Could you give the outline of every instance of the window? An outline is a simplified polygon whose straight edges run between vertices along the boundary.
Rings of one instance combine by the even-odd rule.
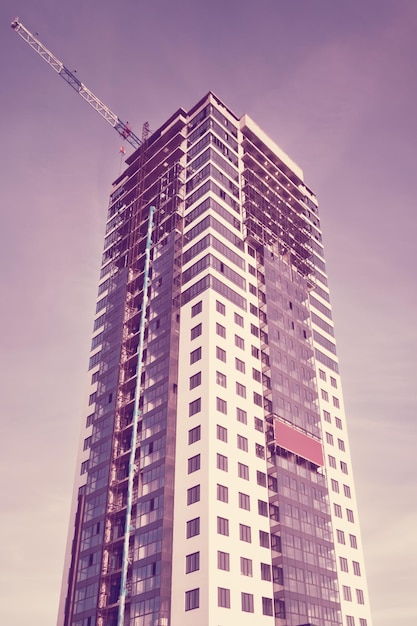
[[[258,370],[254,368],[252,368],[252,378],[258,382],[261,382],[261,372]]]
[[[272,533],[271,536],[271,550],[278,552],[282,552],[281,542],[281,538],[279,535]]]
[[[337,440],[338,442],[338,446],[341,451],[345,451],[345,444],[343,440],[339,439]]]
[[[348,467],[346,463],[342,461],[340,463],[341,470],[344,474],[348,474]]]
[[[261,486],[266,487],[267,482],[266,479],[266,475],[264,472],[257,470],[256,476],[257,474],[257,484]]]
[[[192,473],[200,469],[200,454],[198,454],[188,459],[188,474]]]
[[[224,362],[226,362],[226,351],[221,348],[217,346],[216,347],[216,358]]]
[[[235,312],[234,315],[234,319],[235,323],[241,327],[243,327],[244,323],[244,319],[242,316]]]
[[[335,503],[334,504],[334,512],[337,517],[342,518],[342,510],[341,506]]]
[[[349,486],[344,484],[343,487],[344,491],[344,495],[349,498],[351,498],[351,490]]]
[[[265,457],[265,447],[262,445],[258,443],[255,443],[255,453],[258,458],[264,459]]]
[[[92,374],[91,383],[92,384],[96,383],[98,380],[98,378],[100,373],[99,369]]]
[[[191,390],[200,385],[201,385],[201,372],[198,372],[190,377],[189,382],[189,389]]]
[[[95,331],[97,330],[104,325],[104,323],[105,313],[94,320],[93,331]]]
[[[223,485],[217,484],[217,500],[220,501],[227,503],[228,501],[228,487],[227,487]]]
[[[201,398],[199,398],[189,403],[189,415],[190,417],[196,414],[201,411]]]
[[[331,386],[335,388],[337,388],[337,382],[335,378],[331,376],[330,378]]]
[[[364,598],[364,594],[363,590],[360,589],[356,589],[356,593],[357,603],[362,605],[365,603]]]
[[[274,583],[281,585],[283,585],[284,579],[283,573],[283,569],[282,568],[277,566],[273,566],[272,569],[272,578]]]
[[[272,599],[270,598],[262,597],[262,611],[263,615],[273,616],[273,608]]]
[[[218,606],[221,607],[226,608],[230,608],[230,589],[219,587],[218,588]]]
[[[352,601],[351,588],[348,586],[343,585],[343,594],[344,600],[348,601]]]
[[[223,471],[227,472],[228,470],[228,458],[225,456],[221,454],[217,453],[217,468]]]
[[[361,576],[361,573],[360,566],[359,562],[353,561],[352,560],[353,570],[355,575],[360,576]]]
[[[346,615],[346,626],[355,626],[355,620],[353,616]]]
[[[272,388],[271,378],[264,373],[262,376],[262,381],[265,388],[270,389]],[[297,387],[298,389],[298,384]],[[294,366],[295,368],[295,365]]]
[[[218,323],[216,323],[216,334],[224,338],[226,337],[226,328],[222,325]]]
[[[96,311],[94,312],[98,313],[99,312],[106,307],[108,299],[108,297],[107,295],[97,302],[96,307]]]
[[[248,265],[248,269],[249,273],[253,275],[254,276],[256,276],[256,271],[255,267],[254,267],[249,264]]]
[[[326,381],[326,375],[325,371],[324,371],[320,369],[319,370],[319,375],[320,379]]]
[[[202,301],[199,301],[191,307],[191,317],[193,317],[195,316],[202,311]]]
[[[249,467],[246,465],[242,463],[238,462],[238,474],[239,478],[241,478],[245,480],[249,480]]]
[[[250,313],[257,317],[258,315],[258,309],[254,304],[250,303]]]
[[[341,571],[346,572],[348,572],[348,563],[347,559],[343,557],[339,557],[340,567]]]
[[[239,508],[246,510],[250,510],[250,496],[246,494],[239,492]]]
[[[188,491],[187,492],[187,505],[190,505],[200,500],[200,485],[196,485],[186,490]]]
[[[194,609],[199,608],[199,588],[195,588],[197,589],[190,590],[185,592],[185,611],[193,610]]]
[[[361,618],[359,619],[360,625],[361,626],[367,626],[367,620],[363,618]]]
[[[270,565],[265,563],[261,563],[260,565],[261,569],[261,578],[262,580],[271,581],[271,567]]]
[[[268,478],[268,488],[272,491],[276,493],[278,493],[278,483],[277,478],[271,475],[269,475]]]
[[[336,417],[335,419],[335,423],[337,428],[342,429],[342,423],[341,419]]]
[[[257,347],[252,345],[251,348],[251,353],[254,358],[259,359],[259,349]]]
[[[259,542],[261,547],[269,548],[270,547],[269,534],[270,533],[260,530],[259,533]]]
[[[225,315],[226,311],[226,308],[224,304],[217,300],[216,301],[216,311],[223,315]]]
[[[90,436],[85,439],[84,440],[83,449],[84,451],[89,449],[90,447],[91,449],[92,437],[93,436]]]
[[[91,413],[93,414],[88,415],[86,419],[86,427],[88,427],[92,425],[94,420],[95,414],[96,413]]]
[[[328,455],[329,466],[336,469],[337,465],[336,464],[336,458],[331,455]]]
[[[225,518],[217,516],[217,533],[225,536],[229,536],[229,520]]]
[[[217,425],[217,439],[224,442],[227,442],[227,429],[224,427],[218,424]]]
[[[227,414],[227,402],[224,400],[218,397],[216,399],[216,407],[218,411],[224,414]]]
[[[250,326],[250,328],[251,334],[257,337],[259,336],[259,328],[255,325],[251,323]]]
[[[91,405],[95,403],[97,395],[97,392],[93,392],[89,397],[89,405]]]
[[[235,335],[235,346],[243,350],[245,346],[244,345],[244,339],[241,337],[237,335]]]
[[[218,371],[216,371],[216,383],[223,387],[225,387],[227,386],[227,382],[226,375]]]
[[[246,387],[242,384],[238,382],[236,382],[236,394],[241,397],[246,398]]]
[[[190,353],[190,364],[192,364],[196,362],[202,358],[202,350],[201,346]]]
[[[186,526],[186,537],[187,539],[200,534],[200,518],[198,517],[191,520],[187,521]]]
[[[258,513],[259,515],[267,517],[268,515],[268,506],[267,502],[263,501],[258,499]]]
[[[332,398],[333,404],[334,407],[336,408],[340,408],[340,403],[338,398],[333,396]]]
[[[200,552],[196,552],[191,554],[186,555],[186,574],[196,571],[200,570]]]
[[[245,424],[247,424],[247,412],[242,409],[238,408],[236,410],[237,420],[242,423]]]
[[[355,535],[349,534],[349,538],[351,547],[355,549],[357,549],[357,539]]]
[[[249,284],[249,291],[251,294],[256,296],[257,294],[257,290],[256,286],[250,283]]]
[[[190,337],[192,341],[193,340],[202,334],[202,324],[200,323],[191,329],[190,333]]]
[[[263,420],[257,417],[254,417],[254,424],[255,430],[260,431],[258,432],[263,432]]]
[[[328,392],[323,389],[321,389],[321,396],[323,400],[328,401],[329,399]]]
[[[344,531],[337,529],[336,533],[337,535],[337,539],[338,543],[343,544],[344,546],[345,542],[345,536]]]
[[[242,450],[246,452],[248,451],[248,439],[238,434],[237,437],[237,445],[238,449]]]
[[[323,416],[325,421],[331,423],[331,415],[329,411],[323,410]]]
[[[253,392],[253,400],[254,404],[258,406],[262,406],[262,397],[259,393],[255,392]]]
[[[229,553],[220,551],[218,551],[217,554],[217,565],[218,569],[226,571],[230,571],[230,557]]]
[[[334,445],[333,435],[328,432],[326,432],[326,442],[330,444],[330,445]]]
[[[348,509],[346,509],[346,512],[348,521],[354,523],[354,514],[352,510]]]
[[[239,534],[240,540],[246,542],[251,543],[251,527],[243,524],[239,524]]]
[[[252,560],[247,558],[241,557],[240,560],[240,570],[242,575],[248,576],[252,577],[253,574],[252,569]]]
[[[339,484],[337,480],[333,479],[331,479],[331,487],[333,492],[339,493]]]
[[[188,443],[189,445],[194,443],[200,440],[201,438],[201,426],[199,425],[188,431]]]
[[[273,504],[269,504],[269,514],[271,519],[276,521],[280,521],[279,511],[279,507]]]
[[[80,475],[85,475],[83,474],[87,473],[89,464],[89,460],[85,460],[81,465]]]
[[[235,358],[235,369],[244,374],[245,374],[245,362],[237,358]]]
[[[254,612],[254,605],[253,594],[246,593],[242,592],[241,595],[241,608],[243,612],[247,612],[252,613]]]
[[[263,364],[269,366],[270,361],[269,356],[269,354],[268,354],[262,350],[261,355],[261,359]]]

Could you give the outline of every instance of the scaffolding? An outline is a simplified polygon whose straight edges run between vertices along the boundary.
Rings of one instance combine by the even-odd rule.
[[[171,232],[175,232],[175,248],[173,282],[173,307],[176,319],[180,300],[181,272],[181,251],[184,172],[182,164],[182,124],[160,139],[157,133],[148,139],[145,127],[141,148],[128,159],[128,167],[115,182],[115,188],[110,200],[104,263],[108,260],[112,267],[108,307],[124,310],[123,319],[113,318],[109,324],[121,327],[120,355],[118,361],[117,399],[115,407],[106,513],[105,533],[100,579],[98,625],[122,626],[128,622],[129,604],[133,593],[132,580],[137,502],[141,495],[141,423],[143,408],[145,372],[145,354],[148,338],[147,325],[151,320],[151,308],[148,304],[148,290],[154,270],[152,260]],[[176,146],[167,163],[164,147],[167,141]],[[153,280],[155,290],[158,281]]]

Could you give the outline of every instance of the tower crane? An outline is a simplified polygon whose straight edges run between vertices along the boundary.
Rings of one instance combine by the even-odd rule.
[[[142,142],[134,133],[131,129],[128,123],[121,121],[118,116],[114,113],[92,92],[54,55],[20,22],[17,16],[11,23],[12,29],[60,76],[85,100],[117,131],[120,136],[136,149],[140,146]]]

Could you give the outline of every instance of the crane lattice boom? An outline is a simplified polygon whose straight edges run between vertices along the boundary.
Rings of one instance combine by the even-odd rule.
[[[60,76],[104,118],[119,134],[124,139],[136,149],[142,144],[141,140],[133,133],[128,124],[123,122],[92,92],[58,59],[28,30],[22,24],[17,17],[10,25],[32,49]]]

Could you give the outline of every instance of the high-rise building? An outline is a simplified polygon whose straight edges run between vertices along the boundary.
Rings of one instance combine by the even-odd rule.
[[[211,92],[188,112],[180,108],[127,159],[127,168],[114,183],[110,199],[89,366],[90,388],[86,405],[58,626],[225,626],[231,624],[277,626],[371,626],[371,622],[335,340],[316,197],[304,182],[302,170],[246,115],[238,118]]]

